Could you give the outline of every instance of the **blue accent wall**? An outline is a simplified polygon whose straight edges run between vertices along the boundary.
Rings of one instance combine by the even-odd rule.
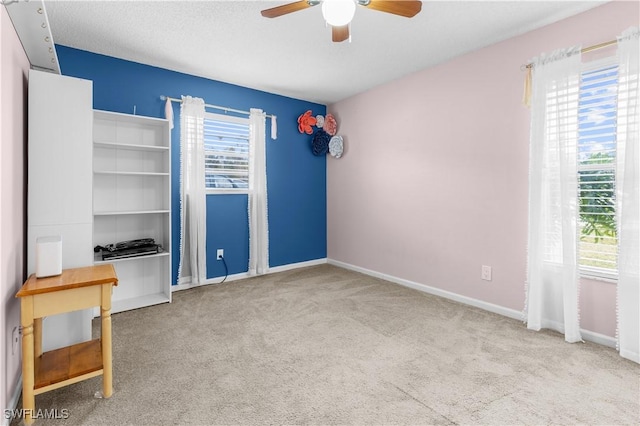
[[[312,154],[310,136],[300,134],[297,129],[297,117],[307,110],[312,110],[314,115],[326,113],[326,106],[159,68],[58,45],[56,47],[62,74],[93,81],[94,109],[133,114],[156,117],[164,118],[164,102],[160,100],[161,95],[177,98],[186,95],[203,98],[206,103],[247,111],[251,108],[260,108],[268,114],[276,114],[278,121],[278,140],[270,140],[270,120],[268,120],[266,141],[270,260],[270,267],[326,258],[326,156],[317,157]],[[207,278],[213,278],[225,275],[224,262],[216,260],[216,249],[223,247],[229,274],[246,272],[248,268],[248,234],[247,195],[207,195]],[[174,127],[172,134],[172,233],[173,284],[177,282],[179,235],[179,143],[180,127],[179,118],[180,106],[174,102]]]

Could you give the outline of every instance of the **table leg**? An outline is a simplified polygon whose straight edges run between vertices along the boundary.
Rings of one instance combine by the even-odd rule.
[[[34,318],[34,355],[36,359],[41,356],[43,352],[42,349],[42,332],[43,318]]]
[[[35,379],[34,364],[34,330],[33,307],[33,297],[30,296],[21,298],[21,315],[22,337],[22,353],[23,405],[24,423],[28,425],[33,423],[34,420],[32,416],[35,410],[34,379]]]
[[[103,365],[103,398],[110,398],[112,394],[112,342],[111,317],[111,294],[112,284],[102,284],[101,319],[101,338]]]

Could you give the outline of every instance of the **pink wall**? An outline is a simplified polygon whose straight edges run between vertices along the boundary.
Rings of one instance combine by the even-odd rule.
[[[526,273],[529,111],[521,103],[524,74],[520,68],[528,59],[557,48],[579,44],[586,46],[610,40],[632,25],[638,25],[639,2],[617,2],[604,5],[560,22],[452,60],[331,105],[329,111],[336,115],[341,126],[340,133],[345,135],[346,154],[339,160],[328,158],[328,255],[330,259],[422,284],[518,311],[523,310]],[[608,336],[615,336],[615,284],[583,280],[581,299],[582,328]],[[480,280],[481,265],[493,266],[493,281]]]
[[[25,206],[25,170],[27,134],[26,127],[27,113],[27,81],[30,64],[28,60],[4,6],[0,10],[0,293],[1,297],[0,320],[0,329],[3,334],[0,343],[0,410],[16,407],[7,407],[16,389],[19,375],[21,354],[19,349],[12,355],[11,337],[12,329],[20,324],[20,306],[14,295],[26,279],[25,236],[26,217]]]

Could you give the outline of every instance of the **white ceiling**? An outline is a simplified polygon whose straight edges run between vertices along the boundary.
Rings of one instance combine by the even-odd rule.
[[[318,6],[273,19],[261,17],[260,10],[284,4],[289,1],[223,1],[219,0],[199,1],[174,0],[170,1],[80,1],[44,0],[55,43],[102,54],[296,98],[327,104],[341,100],[386,82],[565,18],[607,2],[605,1],[423,1],[422,12],[410,19],[358,7],[351,28],[352,42],[331,43],[331,30],[326,27]]]

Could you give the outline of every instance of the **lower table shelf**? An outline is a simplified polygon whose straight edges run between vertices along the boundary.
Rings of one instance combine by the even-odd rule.
[[[34,394],[38,394],[90,378],[101,375],[103,371],[102,349],[100,339],[95,339],[90,341],[84,342],[44,353],[39,357],[35,359],[34,374]]]

